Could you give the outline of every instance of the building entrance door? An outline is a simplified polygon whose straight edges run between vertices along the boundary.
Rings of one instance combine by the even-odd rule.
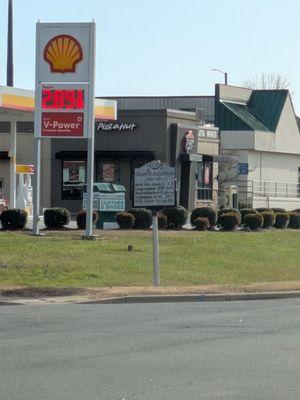
[[[190,170],[190,162],[183,162],[181,166],[181,175],[180,194],[180,205],[188,209],[189,203],[189,190]]]

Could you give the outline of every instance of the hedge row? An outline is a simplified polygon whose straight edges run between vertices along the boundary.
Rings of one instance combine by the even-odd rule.
[[[198,224],[194,222],[199,218],[206,218],[209,222],[209,226],[213,227],[217,225],[224,230],[234,230],[240,225],[247,229],[254,230],[261,228],[265,228],[267,229],[273,226],[276,228],[281,229],[288,227],[294,229],[300,229],[300,208],[292,212],[287,212],[281,208],[267,208],[249,209],[245,208],[240,210],[230,209],[224,209],[218,210],[211,207],[198,207],[192,211],[191,218],[191,225],[198,229]]]
[[[220,210],[210,207],[198,207],[192,211],[190,220],[193,227],[198,230],[207,230],[213,228],[217,225],[224,230],[234,230],[237,226],[241,225],[248,229],[252,230],[274,227],[280,229],[288,227],[294,229],[300,229],[300,209],[290,212],[277,208],[242,209],[238,211],[234,209],[224,209]],[[152,215],[151,211],[143,208],[133,208],[125,212],[121,212],[116,215],[117,222],[122,229],[147,229],[151,227],[152,223]],[[187,220],[188,212],[183,206],[165,208],[158,213],[158,224],[160,229],[167,228],[180,229],[186,224]],[[48,229],[61,229],[70,223],[70,214],[68,210],[64,208],[49,208],[44,211],[44,223]],[[3,229],[22,229],[26,226],[27,220],[27,215],[26,211],[19,209],[9,209],[3,211],[0,216],[0,221]],[[80,211],[76,218],[78,229],[85,229],[86,225],[86,211]],[[99,215],[95,210],[93,213],[93,223],[97,222]]]
[[[151,227],[152,223],[152,213],[150,210],[143,208],[133,208],[125,212],[121,212],[116,215],[116,219],[121,229],[126,229],[130,228],[137,229],[146,229]],[[188,215],[188,211],[183,207],[180,206],[176,207],[169,207],[162,210],[158,212],[158,227],[161,229],[167,228],[180,229],[186,224]]]

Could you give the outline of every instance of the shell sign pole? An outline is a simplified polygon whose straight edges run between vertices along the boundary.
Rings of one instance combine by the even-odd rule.
[[[33,235],[39,235],[38,227],[40,204],[40,186],[41,140],[45,138],[80,138],[88,140],[87,204],[86,238],[92,238],[92,198],[94,159],[94,92],[95,70],[95,23],[37,23],[36,30],[36,69],[35,92],[35,120],[34,125],[35,147],[35,172],[33,211]]]

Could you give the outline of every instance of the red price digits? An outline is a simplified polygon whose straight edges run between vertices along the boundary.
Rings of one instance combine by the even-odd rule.
[[[84,109],[84,94],[83,90],[69,90],[47,89],[42,89],[42,109]]]

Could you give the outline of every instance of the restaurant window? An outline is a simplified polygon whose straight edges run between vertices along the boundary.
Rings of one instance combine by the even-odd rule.
[[[33,133],[34,131],[34,122],[32,121],[18,121],[17,124],[17,133]]]
[[[197,166],[197,199],[200,200],[212,200],[212,177],[213,163],[211,162],[199,162]]]
[[[10,133],[11,129],[11,123],[7,121],[0,121],[0,131],[1,135],[3,133]]]
[[[86,161],[67,161],[63,161],[63,180],[62,195],[62,199],[66,200],[73,199],[82,199],[83,185],[86,181]]]
[[[96,173],[96,181],[98,182],[115,183],[119,183],[120,181],[120,167],[119,162],[117,162],[108,160],[106,161],[99,161],[97,162]]]

